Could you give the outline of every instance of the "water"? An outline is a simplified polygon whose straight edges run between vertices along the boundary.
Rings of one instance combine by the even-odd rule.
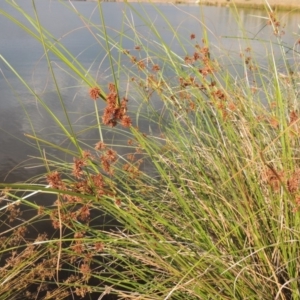
[[[1,91],[0,102],[0,181],[26,180],[40,170],[22,167],[14,168],[19,164],[38,154],[32,147],[31,141],[25,138],[24,134],[31,133],[30,124],[22,106],[31,114],[30,118],[35,128],[39,128],[42,135],[54,143],[59,144],[63,143],[63,135],[52,135],[57,130],[33,96],[20,82],[4,62],[0,60],[0,87]],[[73,12],[68,2],[53,1],[36,1],[37,10],[42,25],[56,38],[76,56],[85,68],[95,77],[98,82],[108,82],[112,80],[111,73],[105,51],[96,41],[94,35],[96,31],[86,26],[88,20],[102,27],[96,2],[73,2],[74,7],[86,18],[85,23]],[[183,45],[189,50],[189,37],[191,33],[195,34],[198,41],[201,41],[203,24],[200,20],[204,19],[209,32],[209,39],[216,47],[214,51],[221,58],[229,55],[236,55],[247,46],[241,40],[237,40],[236,36],[241,36],[242,32],[235,21],[235,17],[230,8],[222,7],[203,7],[188,5],[162,5],[156,5],[170,22],[174,31],[182,38]],[[61,107],[51,79],[41,44],[27,34],[21,28],[0,14],[0,44],[1,54],[18,73],[49,106],[60,120],[65,120],[64,114]],[[172,32],[158,12],[151,4],[132,4],[133,9],[128,8],[122,3],[103,3],[103,10],[109,35],[117,42],[121,39],[119,33],[125,23],[124,31],[128,34],[128,38],[123,38],[122,42],[125,49],[133,49],[136,41],[130,40],[133,36],[130,26],[134,25],[140,33],[142,40],[149,43],[149,47],[153,46],[154,35],[149,33],[149,29],[137,15],[139,13],[155,26],[164,39],[178,55],[182,56],[186,54]],[[84,84],[70,77],[64,65],[55,57],[50,55],[58,82],[67,108],[71,113],[72,122],[76,123],[77,128],[83,128],[92,121],[84,117],[93,111],[93,103],[88,99],[87,88]],[[269,28],[265,28],[265,11],[240,9],[239,14],[242,25],[250,38],[258,38],[264,42],[252,42],[252,50],[262,60],[267,59],[264,45],[275,39]],[[298,38],[299,31],[297,24],[299,17],[299,13],[283,13],[279,16],[286,25],[284,29],[286,33],[283,38],[287,45],[293,45]],[[16,17],[20,22],[25,22],[24,18],[13,8],[2,0],[0,9]],[[30,15],[34,16],[31,1],[17,1]],[[218,53],[218,46],[226,50]],[[126,78],[124,78],[124,92],[126,88]],[[147,128],[147,124],[138,125]],[[228,63],[228,69],[233,66]],[[92,139],[91,135],[86,139]]]

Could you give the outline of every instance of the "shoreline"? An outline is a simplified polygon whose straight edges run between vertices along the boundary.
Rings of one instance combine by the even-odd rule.
[[[145,0],[127,0],[127,2],[146,2],[158,3],[185,4],[205,5],[210,6],[231,6],[235,5],[240,8],[264,9],[267,7],[266,0],[153,0],[149,1]],[[272,9],[289,10],[296,10],[300,9],[300,0],[267,0],[268,4],[270,5]],[[116,2],[126,2],[121,0],[116,0]],[[106,1],[109,2],[111,1]]]
[[[237,7],[254,8],[266,8],[267,6],[266,1],[264,0],[198,0],[199,4],[207,5],[224,6],[236,5]],[[268,4],[273,8],[271,9],[300,9],[300,0],[267,0]],[[186,0],[190,2],[192,1]]]

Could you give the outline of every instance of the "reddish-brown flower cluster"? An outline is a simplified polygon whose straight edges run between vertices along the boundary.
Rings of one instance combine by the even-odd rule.
[[[295,213],[300,209],[300,197],[298,194],[295,198],[295,206],[293,210],[294,214]]]
[[[86,160],[82,158],[74,158],[73,173],[73,174],[76,178],[80,178],[83,173],[83,168],[86,164]]]
[[[194,61],[198,61],[196,60],[200,59],[200,54],[198,52],[194,52],[193,57]]]
[[[210,74],[212,74],[213,70],[209,65],[204,66],[202,69],[199,69],[199,73],[203,75],[204,77]]]
[[[90,210],[88,205],[83,205],[78,211],[78,218],[83,221],[88,221],[89,219],[90,214]]]
[[[295,193],[299,190],[300,184],[300,169],[296,169],[291,175],[289,179],[287,181],[287,187],[289,192],[291,193]]]
[[[140,70],[146,69],[144,68],[146,67],[145,64],[144,60],[141,60],[137,62],[137,65]]]
[[[113,172],[111,168],[111,164],[115,162],[116,162],[117,158],[117,154],[114,150],[110,149],[108,149],[105,153],[105,154],[100,157],[101,162],[103,170],[108,173],[110,174],[114,173]]]
[[[188,55],[185,56],[184,60],[186,64],[193,64],[197,62],[197,61],[201,62],[201,66],[198,70],[201,75],[206,76],[213,73],[215,71],[213,65],[213,63],[210,58],[210,52],[208,47],[206,46],[201,47],[199,44],[196,44],[195,47],[196,50],[192,56]],[[192,40],[194,37],[194,35],[191,35]]]
[[[122,204],[120,199],[116,199],[115,202],[116,205],[120,207],[121,205]]]
[[[188,64],[193,64],[194,60],[194,57],[190,57],[189,55],[186,55],[184,59],[185,63]]]
[[[61,228],[63,226],[72,227],[75,220],[79,220],[83,222],[89,222],[91,204],[87,202],[83,195],[92,195],[98,198],[104,195],[107,195],[111,197],[114,195],[110,187],[105,182],[104,178],[100,173],[96,174],[90,174],[82,168],[87,164],[87,160],[90,156],[90,152],[84,151],[83,154],[83,158],[79,159],[74,159],[73,174],[77,178],[76,182],[60,184],[60,175],[56,172],[48,177],[52,180],[55,179],[53,186],[59,187],[63,186],[66,192],[54,202],[57,209],[52,211],[49,218],[52,220],[52,224],[55,229]],[[108,164],[107,168],[110,173],[110,164],[116,161],[117,155],[115,151],[108,149],[100,159]],[[69,195],[68,192],[76,193],[79,196]],[[75,175],[74,170],[76,170]]]
[[[187,64],[193,64],[193,69],[197,67],[198,71],[202,76],[201,77],[188,75],[183,77],[179,77],[179,82],[181,89],[178,93],[180,100],[189,100],[185,102],[189,105],[185,109],[186,112],[191,112],[195,110],[197,106],[195,100],[192,93],[190,93],[189,88],[197,88],[203,92],[207,97],[211,99],[211,103],[215,108],[219,110],[221,116],[224,121],[233,115],[232,112],[236,110],[236,106],[233,101],[229,101],[229,95],[225,91],[222,86],[220,89],[217,84],[211,77],[217,70],[215,62],[211,59],[210,52],[206,42],[202,41],[203,43],[203,47],[198,44],[195,45],[195,52],[192,56],[186,55],[184,59]],[[169,97],[173,100],[173,96]],[[251,51],[248,48],[247,51]],[[230,102],[230,108],[228,107]]]
[[[132,123],[130,118],[127,114],[126,116],[127,108],[127,104],[128,100],[124,97],[121,101],[119,106],[118,101],[118,95],[114,84],[110,83],[109,86],[109,93],[107,96],[107,105],[104,111],[104,113],[102,119],[104,124],[112,127],[116,126],[118,121],[121,121],[121,124],[125,127],[130,127]]]
[[[288,177],[287,173],[283,171],[278,171],[273,167],[268,164],[267,163],[266,167],[262,173],[262,179],[263,181],[268,183],[268,184],[274,191],[278,191],[281,186],[285,187],[289,193],[296,195],[298,197],[296,194],[299,192],[300,188],[300,169],[298,168],[293,171]]]
[[[186,78],[181,77],[179,78],[180,86],[184,88],[190,86],[198,86],[194,77],[191,76]]]
[[[117,159],[117,155],[116,151],[112,150],[113,149],[109,149],[106,151],[106,155],[105,155],[107,160],[111,163],[115,162]]]
[[[293,198],[294,202],[294,207],[293,212],[295,212],[299,211],[300,205],[300,193],[299,195],[300,187],[300,169],[298,168],[297,168],[288,175],[287,172],[281,171],[274,170],[276,169],[268,164],[267,163],[266,167],[262,173],[262,178],[263,182],[266,182],[275,192],[279,192],[281,186],[282,187],[286,190],[286,191],[290,193]]]
[[[100,174],[91,175],[91,179],[93,183],[94,187],[97,192],[98,195],[103,195],[104,193],[103,189],[105,184],[104,185],[104,180],[102,175],[99,173]]]
[[[279,191],[281,184],[284,180],[284,175],[285,175],[283,171],[280,172],[275,170],[273,167],[268,166],[267,165],[262,174],[262,178],[265,183],[266,181],[268,185],[275,191]]]
[[[91,89],[90,87],[89,94],[91,98],[91,99],[95,100],[100,97],[101,93],[101,92],[100,88],[96,87],[92,87]]]
[[[224,101],[226,100],[226,96],[224,92],[222,90],[218,89],[218,90],[212,92],[212,96],[216,99],[220,99],[220,100]]]
[[[155,64],[154,64],[152,68],[152,71],[156,71],[155,72],[160,70],[160,69],[159,65]]]
[[[276,129],[278,129],[279,125],[279,121],[278,120],[275,116],[272,116],[268,118],[268,121],[271,126]]]
[[[126,115],[122,117],[121,121],[121,125],[124,127],[130,127],[132,123],[131,118],[128,116]]]
[[[132,55],[131,57],[130,55],[130,59],[132,63],[136,63],[137,62],[137,58],[136,57]]]
[[[151,90],[152,89],[154,91],[161,92],[164,90],[162,89],[165,84],[163,80],[162,79],[158,79],[156,75],[150,74],[147,78],[147,82],[145,88],[147,88],[147,90]]]
[[[81,263],[80,270],[83,276],[82,279],[88,281],[91,276],[91,270],[88,264],[87,263],[83,263],[82,265]]]
[[[126,164],[124,165],[123,166],[123,170],[127,172],[129,177],[132,179],[133,179],[137,178],[140,174],[140,171],[138,167],[134,165],[130,164]]]
[[[99,252],[103,251],[104,249],[104,244],[100,242],[95,243],[95,247],[94,245],[96,251]]]
[[[194,57],[197,57],[197,59],[201,59],[204,65],[203,67],[199,69],[199,73],[203,75],[204,76],[206,76],[213,73],[214,71],[214,67],[213,69],[212,63],[210,59],[210,55],[209,48],[207,47],[199,47],[198,50],[199,54],[200,52],[200,57],[197,56],[199,55],[194,54]]]
[[[101,141],[95,144],[95,149],[98,150],[102,150],[106,148],[106,145]]]
[[[249,71],[253,71],[257,70],[257,66],[256,68],[255,64],[252,59],[251,55],[249,54],[251,51],[251,49],[252,48],[248,47],[243,51],[246,53],[240,53],[240,57],[244,58],[245,65],[246,65]]]
[[[56,171],[53,172],[48,174],[46,179],[48,183],[51,188],[63,190],[65,189],[65,185],[63,181],[61,179],[60,174]]]
[[[296,111],[291,111],[290,114],[290,122],[289,123],[290,125],[294,123],[299,119],[298,115]]]
[[[75,183],[74,184],[73,190],[77,193],[84,194],[93,194],[93,192],[92,188],[89,183],[88,180],[84,179],[80,181],[78,181]],[[72,201],[76,201],[76,199],[72,199]]]
[[[285,32],[280,28],[284,28],[284,26],[281,26],[281,22],[278,19],[275,12],[270,12],[269,15],[269,20],[267,22],[268,25],[272,25],[274,33],[274,35],[279,36],[281,36],[285,34]]]

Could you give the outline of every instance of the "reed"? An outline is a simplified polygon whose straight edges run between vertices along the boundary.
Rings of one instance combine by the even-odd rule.
[[[252,40],[245,35],[237,43],[246,44],[239,55],[222,59],[213,55],[214,45],[209,41],[204,19],[197,20],[203,29],[202,38],[197,37],[192,31],[188,37],[179,36],[165,16],[153,5],[184,53],[184,57],[175,53],[153,24],[145,9],[142,14],[128,2],[126,8],[140,18],[151,34],[151,40],[136,28],[133,20],[124,13],[123,27],[117,42],[108,35],[104,22],[101,2],[96,3],[101,26],[93,23],[70,6],[93,34],[100,47],[109,55],[111,76],[107,83],[100,85],[70,52],[42,26],[34,6],[35,16],[30,16],[13,1],[7,1],[28,20],[27,26],[4,11],[0,12],[19,25],[42,44],[64,118],[58,119],[41,95],[22,79],[5,58],[1,59],[37,99],[38,104],[51,119],[59,137],[64,137],[64,142],[58,145],[40,134],[23,104],[32,131],[27,135],[41,155],[34,158],[45,167],[43,172],[27,182],[1,185],[1,237],[0,299],[70,299],[83,297],[87,299],[104,299],[110,295],[122,299],[299,299],[299,229],[300,185],[299,147],[298,60],[298,45],[291,46],[293,58],[292,64],[281,39],[282,29],[275,12],[267,9],[268,26],[264,28],[276,36],[276,43],[267,43],[269,62],[262,64],[256,59],[251,46]],[[50,51],[64,65],[67,72],[86,88],[86,100],[94,102],[93,123],[79,128],[68,110],[51,61]],[[51,205],[44,206],[30,200],[33,192],[52,198]],[[243,70],[242,75],[234,74],[221,64],[232,62],[232,70],[237,64]],[[137,126],[145,118],[151,129],[146,133]],[[280,67],[273,54],[276,47],[282,54]],[[41,222],[48,222],[49,233],[39,232]],[[98,134],[96,140],[86,140],[84,135],[89,132]],[[122,41],[130,39],[134,49],[124,49]],[[33,218],[23,218],[22,211],[35,211]],[[118,141],[107,139],[107,132],[117,134]],[[62,153],[62,160],[52,153],[53,149]],[[35,231],[37,236],[33,238],[27,233]]]

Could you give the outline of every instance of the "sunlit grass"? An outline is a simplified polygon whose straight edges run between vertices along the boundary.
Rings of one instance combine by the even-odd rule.
[[[71,53],[42,27],[37,13],[31,18],[13,2],[8,1],[28,19],[30,25],[21,24],[6,12],[0,11],[39,41],[43,47],[59,102],[64,113],[63,119],[58,118],[41,95],[23,80],[4,57],[0,58],[37,100],[38,104],[52,121],[52,125],[64,142],[56,145],[35,126],[25,105],[21,107],[27,115],[32,130],[26,136],[40,152],[35,160],[44,170],[27,183],[1,184],[1,240],[0,299],[69,299],[76,296],[94,299],[111,293],[123,299],[299,299],[298,271],[299,267],[299,154],[298,53],[293,50],[293,62],[287,55],[281,40],[281,25],[274,12],[265,11],[270,23],[265,29],[276,35],[277,41],[266,46],[270,60],[262,64],[252,52],[251,41],[246,35],[236,41],[242,45],[247,42],[247,48],[241,48],[240,56],[217,58],[212,55],[215,45],[211,44],[204,25],[202,40],[191,31],[190,36],[180,37],[164,15],[155,7],[185,56],[177,54],[164,40],[145,10],[142,14],[129,4],[125,8],[135,13],[149,29],[153,37],[151,41],[136,28],[131,14],[124,14],[123,26],[118,43],[110,38],[103,23],[101,3],[97,4],[101,27],[97,26],[75,11],[87,27],[92,28],[95,40],[108,54],[112,75],[110,84],[99,84]],[[62,62],[72,78],[78,78],[78,85],[86,86],[86,98],[94,104],[94,112],[88,117],[94,121],[85,126],[78,125],[78,119],[73,122],[58,84],[49,53],[50,51]],[[31,200],[32,193],[48,196],[52,205],[45,205]],[[279,66],[273,54],[275,46],[281,51],[283,64]],[[238,72],[231,74],[221,63],[238,65]],[[134,49],[130,52],[122,46],[123,39],[131,39]],[[33,217],[26,219],[21,212],[34,211]],[[146,132],[139,127],[146,121],[149,127]],[[47,233],[39,230],[46,223]],[[92,132],[93,139],[85,137]],[[199,24],[205,21],[199,18]]]

